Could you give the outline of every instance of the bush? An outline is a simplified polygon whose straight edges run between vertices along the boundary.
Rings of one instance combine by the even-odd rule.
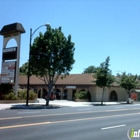
[[[0,93],[0,100],[5,100],[5,94]]]
[[[21,100],[25,100],[26,98],[27,90],[20,90],[18,93],[18,98]]]
[[[75,98],[78,99],[88,99],[88,93],[85,91],[81,91],[76,93],[75,94]]]
[[[11,84],[0,84],[0,93],[7,94],[13,90],[13,85]]]
[[[30,92],[29,90],[29,100],[33,100],[37,98],[37,93],[36,93],[31,90]]]
[[[27,94],[27,90],[20,90],[18,94],[19,99],[22,100],[26,100]],[[37,98],[37,94],[31,90],[29,92],[29,98],[27,99],[32,100],[33,100]]]
[[[18,92],[18,96],[16,98],[16,95],[12,92],[11,92],[8,94],[4,95],[4,99],[7,100],[26,100],[27,90],[21,90]],[[27,99],[32,100],[33,100],[37,98],[37,94],[32,91],[29,91],[29,98]]]
[[[0,100],[1,100],[5,99],[5,95],[11,92],[12,92],[13,89],[12,84],[0,84]]]
[[[13,92],[9,92],[11,93],[5,95],[5,100],[19,100],[18,96],[17,98],[16,96]]]

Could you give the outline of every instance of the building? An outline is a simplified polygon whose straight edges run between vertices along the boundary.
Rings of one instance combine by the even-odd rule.
[[[87,91],[89,94],[89,100],[92,101],[97,102],[95,101],[100,102],[102,98],[102,93],[103,89],[96,86],[96,85],[93,78],[93,74],[70,74],[65,78],[63,79],[59,78],[53,88],[52,93],[53,93],[58,97],[60,94],[60,99],[62,99],[73,100],[74,98],[75,93],[80,91],[83,90]],[[112,88],[106,88],[104,96],[104,101],[126,101],[127,95],[126,91],[122,88],[115,82],[114,82],[111,87]],[[38,98],[44,98],[46,95],[47,91],[47,87],[44,82],[35,76],[31,76],[30,79],[30,88],[34,90],[38,95]],[[19,84],[22,89],[27,88],[27,76],[19,76]]]
[[[131,95],[130,93],[130,98],[134,100],[135,101],[140,101],[140,89],[134,89],[130,91]]]

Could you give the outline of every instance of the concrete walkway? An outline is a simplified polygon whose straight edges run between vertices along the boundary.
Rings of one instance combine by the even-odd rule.
[[[51,106],[47,107],[45,105],[46,101],[43,99],[37,99],[37,102],[35,103],[29,103],[29,104],[28,108],[25,103],[20,103],[16,104],[18,103],[13,104],[15,103],[11,104],[0,104],[0,110],[11,109],[37,109],[50,108],[67,106],[68,107],[80,107],[84,106],[82,107],[87,106],[99,105],[102,103],[100,102],[78,102],[63,100],[58,100],[50,101],[49,104]],[[104,105],[115,105],[120,104],[124,104],[127,102],[104,102]]]

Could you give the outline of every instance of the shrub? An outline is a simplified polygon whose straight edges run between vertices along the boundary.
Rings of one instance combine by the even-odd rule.
[[[27,94],[27,90],[20,90],[18,94],[19,99],[22,100],[26,100]],[[33,100],[37,98],[37,94],[31,90],[29,92],[29,98],[27,99],[32,100]]]
[[[76,93],[75,94],[75,98],[78,99],[88,99],[88,93],[85,91],[81,91]]]
[[[26,92],[28,91],[24,90],[20,90],[18,93],[18,97],[21,101],[22,100],[26,99]]]
[[[26,100],[27,90],[21,90],[18,92],[18,96],[16,98],[16,95],[12,92],[8,93],[10,94],[5,94],[4,97],[5,100]],[[29,91],[29,98],[27,99],[32,100],[33,100],[37,98],[37,94],[35,92],[31,91]]]
[[[9,92],[11,93],[5,95],[5,100],[19,100],[18,96],[17,98],[16,96],[13,92]]]
[[[7,94],[13,90],[13,88],[12,84],[0,84],[0,93]]]
[[[5,95],[11,92],[12,92],[13,89],[12,84],[0,84],[0,100],[1,100],[5,99]]]
[[[0,94],[0,100],[5,100],[5,94],[1,93]]]
[[[31,90],[30,92],[29,90],[29,100],[33,100],[37,98],[37,93],[36,93]]]

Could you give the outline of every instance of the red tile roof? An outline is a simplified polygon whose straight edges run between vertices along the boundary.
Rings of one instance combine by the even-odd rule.
[[[91,81],[93,81],[93,77],[92,74],[71,74],[67,76],[66,77],[66,78],[61,79],[60,76],[56,83],[58,85],[96,85]],[[44,84],[44,81],[41,80],[35,76],[31,76],[30,79],[30,84]],[[19,76],[19,84],[27,84],[27,76]]]
[[[56,85],[95,85],[95,82],[92,81],[96,79],[93,79],[93,74],[71,74],[67,76],[66,77],[66,78],[61,79],[60,76],[56,83]],[[30,84],[33,85],[43,85],[45,84],[44,81],[40,80],[39,78],[35,76],[31,76],[30,79]],[[27,83],[27,76],[23,75],[20,75],[19,78],[19,85],[26,85]],[[114,82],[113,85],[114,86],[119,86],[118,83]]]

